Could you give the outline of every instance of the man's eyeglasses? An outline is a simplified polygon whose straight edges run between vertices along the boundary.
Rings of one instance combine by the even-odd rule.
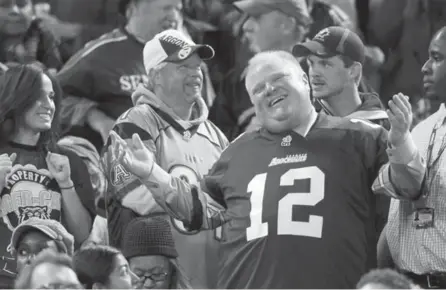
[[[140,275],[133,273],[138,279],[139,284],[140,283],[144,283],[147,279],[149,279],[154,282],[161,282],[165,281],[167,276],[168,276],[168,273],[164,272],[160,273],[152,273]]]

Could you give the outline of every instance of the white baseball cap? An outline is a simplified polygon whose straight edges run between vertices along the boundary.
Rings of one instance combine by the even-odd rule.
[[[169,29],[155,35],[154,38],[146,43],[143,52],[143,59],[146,72],[147,74],[154,67],[163,62],[179,62],[185,60],[196,52],[197,52],[201,59],[206,60],[213,58],[215,53],[213,48],[208,45],[194,43],[190,38],[183,33],[177,30]]]

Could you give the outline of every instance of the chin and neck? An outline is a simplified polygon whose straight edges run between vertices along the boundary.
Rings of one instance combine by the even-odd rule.
[[[303,136],[305,136],[317,118],[317,113],[312,105],[307,112],[288,119],[280,120],[273,120],[266,128],[273,133],[280,133],[288,131],[293,131]]]
[[[159,93],[155,95],[165,103],[168,107],[172,109],[175,114],[182,120],[189,121],[192,117],[193,110],[195,103],[196,105],[196,101],[191,102],[184,97],[184,95],[178,96],[173,95],[175,94],[167,94]]]
[[[13,136],[11,140],[12,141],[19,144],[32,146],[36,146],[39,140],[41,133],[40,135],[40,132],[31,131],[33,130],[19,129]]]
[[[152,29],[148,27],[147,22],[145,19],[140,19],[139,17],[135,17],[129,19],[125,27],[126,31],[130,34],[132,35],[141,42],[144,43],[151,40],[157,34],[163,31],[161,30],[163,29],[160,30],[158,25],[155,25]],[[179,30],[183,30],[183,26],[179,24],[177,28],[175,29]]]
[[[160,31],[156,31],[152,28],[148,27],[146,22],[148,22],[143,19],[138,18],[140,17],[133,17],[128,20],[128,21],[125,27],[126,31],[142,42],[145,43],[153,38],[157,33],[162,32]]]
[[[344,117],[349,115],[356,111],[362,103],[362,101],[360,97],[359,92],[357,88],[352,86],[346,86],[341,92],[328,96],[320,97],[318,98],[319,102],[323,105],[324,109],[330,114],[334,116]]]

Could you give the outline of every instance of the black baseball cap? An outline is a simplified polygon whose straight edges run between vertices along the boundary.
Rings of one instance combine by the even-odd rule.
[[[297,19],[301,24],[306,26],[311,24],[312,20],[308,6],[305,0],[240,0],[233,3],[234,6],[240,11],[252,16],[260,15],[266,13],[276,10],[293,17]],[[216,1],[214,0],[208,0],[211,1]]]
[[[365,60],[365,47],[359,36],[351,30],[337,26],[333,26],[324,29],[317,33],[312,40],[294,46],[293,51],[293,55],[300,57],[311,55],[316,55],[322,57],[330,57],[338,55],[346,56],[352,60],[363,64]]]

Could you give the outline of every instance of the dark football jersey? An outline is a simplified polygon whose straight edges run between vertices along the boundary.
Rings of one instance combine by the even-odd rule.
[[[58,74],[58,78],[65,93],[77,97],[87,98],[98,103],[98,108],[111,117],[116,119],[132,106],[131,95],[140,83],[146,84],[148,80],[143,64],[142,56],[143,44],[137,40],[123,29],[116,29],[88,43],[69,60]]]
[[[371,187],[382,165],[387,162],[386,143],[387,132],[381,127],[362,120],[351,120],[319,115],[318,120],[305,137],[291,131],[280,134],[271,134],[264,130],[244,134],[233,142],[222,154],[209,173],[202,181],[201,190],[195,189],[155,168],[150,179],[145,184],[150,187],[157,202],[173,216],[183,220],[190,230],[197,227],[214,228],[221,225],[220,268],[218,288],[354,288],[360,277],[376,264],[376,252],[372,237],[376,234],[374,226],[374,196]]]
[[[224,173],[211,171],[202,188],[225,206],[231,219],[222,226],[221,271],[218,288],[353,288],[362,275],[374,264],[375,245],[369,243],[369,237],[374,234],[374,196],[371,186],[381,166],[387,162],[386,145],[386,132],[379,127],[360,120],[345,121],[319,116],[318,122],[305,138],[294,132],[273,135],[264,130],[243,136],[224,152],[219,162],[225,163]],[[222,167],[218,164],[214,167],[217,171]]]

